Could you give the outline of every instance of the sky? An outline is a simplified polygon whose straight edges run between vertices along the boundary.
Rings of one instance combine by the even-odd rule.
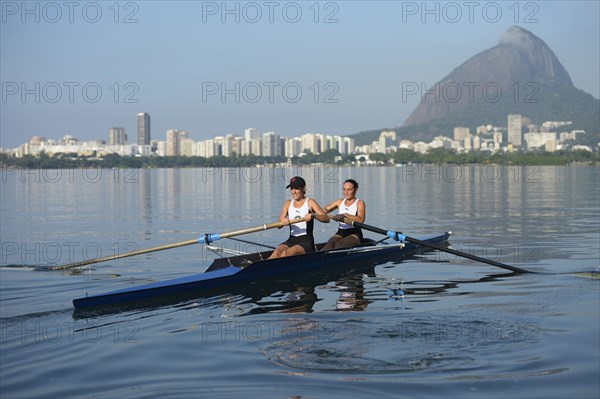
[[[445,2],[400,1],[122,1],[1,1],[0,6],[0,77],[2,88],[0,103],[0,147],[14,148],[36,135],[57,140],[70,133],[81,140],[107,139],[109,127],[124,127],[130,143],[135,141],[136,113],[147,112],[151,115],[151,139],[164,140],[168,129],[187,130],[191,139],[202,140],[230,133],[241,136],[246,128],[254,127],[261,132],[274,131],[287,138],[309,133],[345,135],[367,130],[401,126],[420,100],[421,89],[429,88],[474,55],[496,45],[503,33],[513,25],[520,25],[545,41],[568,71],[575,87],[600,98],[600,1],[467,1]]]

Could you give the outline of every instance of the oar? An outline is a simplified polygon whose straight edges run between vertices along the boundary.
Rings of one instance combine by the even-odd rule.
[[[397,241],[402,240],[448,253],[480,262],[485,263],[512,271],[516,273],[535,273],[512,266],[503,263],[469,254],[467,253],[444,247],[433,243],[431,243],[407,236],[399,232],[385,230],[380,228],[357,222],[352,221],[344,217],[344,222],[366,230],[385,235]]]
[[[241,229],[228,232],[206,234],[196,239],[162,245],[144,249],[92,259],[49,268],[51,270],[64,270],[112,260],[165,250],[175,248],[201,243],[208,243],[226,238],[275,228],[279,228],[296,223],[303,222],[305,219],[295,219],[288,222],[276,222],[259,226]]]

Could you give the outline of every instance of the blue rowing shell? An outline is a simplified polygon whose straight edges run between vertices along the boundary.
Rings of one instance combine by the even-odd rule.
[[[105,293],[74,299],[73,304],[76,309],[85,309],[98,307],[115,306],[165,297],[229,286],[243,283],[258,284],[267,279],[292,277],[297,274],[318,271],[326,267],[343,266],[350,262],[365,262],[389,259],[394,257],[417,249],[418,245],[407,243],[387,245],[376,245],[372,240],[360,246],[346,249],[310,253],[284,258],[265,260],[271,251],[217,259],[204,273],[131,287]],[[449,233],[420,237],[420,240],[437,244],[447,241]],[[249,260],[253,262],[248,266],[243,268],[239,266],[243,260]]]

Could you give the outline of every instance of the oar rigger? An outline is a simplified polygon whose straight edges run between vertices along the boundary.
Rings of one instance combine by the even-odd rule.
[[[209,244],[212,242],[219,240],[220,240],[221,237],[220,234],[216,233],[206,233],[203,238],[202,236],[198,238],[198,243],[202,243]]]

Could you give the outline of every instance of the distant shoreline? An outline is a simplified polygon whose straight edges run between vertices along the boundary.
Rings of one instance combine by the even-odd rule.
[[[0,156],[0,166],[1,170],[30,169],[69,169],[88,168],[111,169],[157,169],[210,167],[211,168],[269,168],[316,165],[331,165],[343,167],[398,167],[423,164],[446,165],[485,165],[490,164],[510,166],[525,166],[529,165],[544,166],[559,166],[600,165],[599,152],[567,151],[558,153],[532,153],[492,154],[460,154],[445,152],[422,154],[405,154],[401,157],[395,157],[391,154],[371,154],[371,160],[362,162],[348,157],[336,161],[332,158],[309,154],[305,157],[289,159],[282,157],[269,158],[265,157],[215,157],[211,158],[191,157],[158,157],[154,156],[144,157],[124,157],[112,155],[101,158],[83,157],[40,157],[26,156],[21,158]]]

